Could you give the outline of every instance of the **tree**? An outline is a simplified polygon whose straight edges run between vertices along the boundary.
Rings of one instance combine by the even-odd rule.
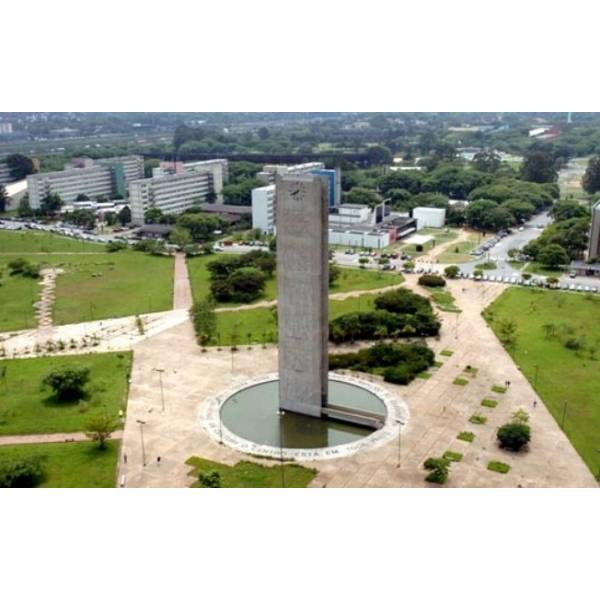
[[[524,180],[539,183],[552,183],[557,180],[558,174],[554,167],[554,159],[550,153],[540,150],[534,150],[527,153],[524,158],[521,168],[521,176]]]
[[[35,173],[35,167],[32,159],[22,154],[12,154],[7,157],[6,162],[10,172],[11,177],[16,180],[24,178],[31,174]]]
[[[356,187],[346,194],[346,202],[350,203],[367,205],[371,207],[375,206],[382,201],[379,195],[374,191],[366,188]]]
[[[92,440],[98,442],[100,449],[106,449],[106,442],[111,436],[113,432],[117,429],[119,424],[117,420],[111,416],[106,412],[97,415],[89,419],[85,425],[85,435]]]
[[[33,216],[34,212],[30,205],[28,198],[24,198],[20,200],[18,208],[17,213],[20,218],[29,218]]]
[[[155,207],[153,207],[146,210],[144,214],[144,222],[147,224],[158,224],[161,220],[163,216],[163,211]]]
[[[554,203],[550,211],[550,214],[555,221],[563,221],[575,218],[587,218],[589,213],[588,209],[584,206],[573,200],[561,200]]]
[[[545,268],[555,269],[560,267],[569,263],[569,256],[563,247],[557,244],[549,244],[540,250],[537,259]]]
[[[43,456],[34,456],[26,458],[7,458],[0,460],[0,488],[26,488],[35,487],[44,477]]]
[[[391,164],[393,161],[393,156],[391,151],[387,147],[379,145],[371,146],[367,149],[366,153],[366,157],[369,164],[376,165]]]
[[[5,212],[8,201],[8,196],[5,187],[2,185],[0,185],[0,213]]]
[[[75,365],[68,367],[62,367],[54,370],[47,374],[43,380],[43,385],[52,389],[59,400],[64,401],[70,401],[80,399],[84,394],[84,388],[90,377],[90,369],[82,366]]]
[[[455,279],[459,276],[460,272],[460,270],[458,266],[454,265],[448,265],[444,270],[445,275],[450,279]]]
[[[124,206],[120,211],[118,214],[118,219],[122,226],[124,226],[131,222],[132,217],[131,210],[128,206]]]
[[[270,134],[269,130],[265,127],[261,127],[258,131],[258,137],[263,141],[269,138]]]
[[[236,270],[230,275],[227,281],[230,289],[231,297],[234,302],[251,302],[260,296],[264,291],[266,280],[265,274],[260,269],[252,267],[245,267]]]
[[[42,199],[40,205],[40,212],[42,215],[51,217],[57,214],[60,210],[63,204],[62,200],[58,194],[53,193],[49,194]]]
[[[215,302],[211,295],[204,300],[195,302],[190,311],[191,318],[193,323],[197,338],[203,346],[207,343],[215,336],[217,329],[217,319],[215,311]]]
[[[87,229],[93,229],[95,225],[96,219],[95,213],[93,211],[86,209],[76,209],[67,213],[63,217],[63,221],[75,224],[80,227]]]
[[[212,240],[214,237],[214,231],[222,228],[222,221],[217,215],[210,215],[193,213],[191,214],[184,214],[177,218],[177,223],[178,227],[188,230],[194,242],[200,243]]]
[[[497,434],[497,438],[499,441],[502,448],[504,448],[515,451],[521,450],[531,439],[531,431],[530,426],[523,422],[512,422],[504,425],[499,428]]]
[[[329,266],[329,287],[331,287],[339,277],[341,274],[341,270],[337,265],[331,264]]]
[[[199,473],[199,482],[201,487],[210,488],[221,488],[221,477],[218,471],[212,470],[205,473]]]
[[[600,156],[591,157],[588,163],[587,167],[581,182],[583,189],[590,194],[593,194],[600,191]]]
[[[501,164],[500,156],[494,150],[488,151],[484,150],[473,156],[472,164],[474,168],[480,171],[488,173],[493,173],[497,171]]]
[[[191,234],[188,229],[181,227],[176,227],[169,233],[169,242],[182,248],[188,245],[192,242],[192,238]]]
[[[450,461],[442,457],[443,458],[429,458],[425,461],[424,466],[429,472],[425,479],[427,482],[443,484],[447,481],[449,473]]]
[[[90,200],[90,198],[85,194],[81,193],[79,194],[78,194],[74,201],[76,203],[85,202],[89,202]]]

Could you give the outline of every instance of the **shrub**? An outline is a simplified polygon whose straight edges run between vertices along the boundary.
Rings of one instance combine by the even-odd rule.
[[[450,462],[458,462],[462,461],[463,457],[463,453],[454,452],[449,450],[444,453],[444,454],[442,458]]]
[[[494,408],[497,406],[498,402],[493,400],[487,399],[485,399],[481,401],[481,406],[483,406],[489,408]]]
[[[8,263],[8,267],[11,275],[18,275],[35,279],[39,277],[40,267],[39,265],[30,263],[26,260],[22,258],[18,258],[13,260]]]
[[[118,422],[106,413],[102,413],[92,418],[85,424],[85,435],[92,440],[98,442],[99,448],[103,450],[106,446],[106,441],[110,438],[112,434],[118,427]]]
[[[444,270],[444,272],[447,278],[451,279],[455,279],[459,276],[460,270],[458,266],[454,265],[448,265]]]
[[[475,414],[476,415],[472,415],[469,419],[469,423],[470,422],[474,424],[483,425],[487,422],[487,418],[481,415]]]
[[[41,456],[36,456],[29,458],[4,459],[0,461],[0,488],[25,488],[34,487],[44,478],[43,460]]]
[[[106,246],[106,251],[110,253],[121,251],[127,248],[127,244],[124,242],[120,241],[116,241],[112,240],[114,241],[109,241]]]
[[[202,487],[209,488],[221,488],[221,478],[219,473],[215,470],[211,470],[206,473],[199,473],[199,482]]]
[[[67,367],[58,368],[47,374],[43,380],[43,385],[52,389],[59,400],[66,401],[76,400],[82,397],[84,393],[84,388],[89,379],[89,368],[80,366],[71,366]]]
[[[510,470],[510,466],[504,463],[497,461],[490,461],[487,466],[488,470],[504,474],[508,473]]]
[[[497,436],[501,447],[509,450],[518,451],[530,442],[531,432],[529,425],[521,422],[512,422],[504,425],[498,429]]]
[[[426,476],[425,480],[432,483],[443,484],[447,481],[449,470],[450,461],[445,458],[429,458],[425,461],[424,466],[430,473]]]
[[[457,439],[470,443],[474,441],[475,437],[476,437],[474,433],[466,431],[465,431],[458,433]]]
[[[469,380],[459,377],[458,377],[454,379],[453,382],[454,385],[465,386],[469,383]]]
[[[404,385],[408,384],[414,378],[406,364],[394,367],[388,367],[384,372],[384,381],[397,384]]]
[[[447,284],[444,278],[438,275],[432,274],[424,274],[419,277],[418,283],[423,286],[430,287],[443,287]]]

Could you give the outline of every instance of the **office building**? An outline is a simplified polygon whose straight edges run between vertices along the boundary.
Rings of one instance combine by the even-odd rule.
[[[446,210],[442,208],[422,207],[417,207],[413,209],[412,217],[417,220],[417,229],[421,229],[426,227],[439,228],[444,227],[445,224]]]
[[[588,252],[588,260],[591,262],[600,261],[600,200],[592,208],[592,216],[590,236]]]
[[[229,178],[229,168],[227,159],[212,159],[212,160],[189,162],[182,162],[178,161],[172,162],[165,161],[161,162],[159,166],[153,169],[153,177],[161,177],[165,175],[179,174],[193,172],[207,172],[211,174],[216,203],[223,204],[224,202],[222,191]]]
[[[178,215],[193,207],[198,207],[205,202],[207,197],[213,190],[213,180],[210,171],[192,171],[177,174],[167,175],[134,181],[129,184],[129,197],[132,214],[132,222],[136,225],[144,225],[144,213],[151,208],[159,208],[163,213]]]
[[[71,205],[79,194],[84,194],[93,200],[98,199],[125,198],[127,194],[127,184],[135,178],[143,177],[143,158],[139,156],[125,156],[106,159],[93,160],[85,157],[72,159],[63,171],[33,174],[27,177],[30,203],[31,207],[35,209],[40,207],[42,199],[49,194],[58,194],[66,206]]]
[[[327,234],[328,198],[326,181],[321,177],[309,174],[276,176],[276,195],[278,238],[277,263],[279,351],[279,406],[281,410],[294,412],[319,418],[327,403],[328,381],[328,251]]]
[[[275,185],[269,185],[263,187],[252,189],[252,229],[260,229],[262,233],[275,234],[276,217],[275,212],[276,200],[276,194]]]
[[[12,181],[13,181],[8,165],[4,161],[0,161],[0,185],[8,183]]]

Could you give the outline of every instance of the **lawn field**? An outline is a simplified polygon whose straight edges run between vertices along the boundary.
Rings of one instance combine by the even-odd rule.
[[[524,272],[540,275],[554,277],[560,277],[569,269],[560,269],[562,268],[553,269],[545,267],[540,264],[535,262],[531,262],[525,267]]]
[[[362,290],[371,290],[398,284],[403,282],[403,276],[399,273],[340,267],[341,274],[330,288],[330,294]],[[210,290],[210,279],[207,264],[217,258],[213,255],[188,258],[188,269],[194,300],[203,299],[208,295]],[[277,296],[277,288],[276,275],[266,282],[265,292],[262,297],[254,302],[275,300]],[[232,303],[218,303],[218,307],[234,307],[240,305]]]
[[[0,231],[0,254],[5,253],[38,253],[61,252],[75,252],[79,253],[94,252],[105,252],[105,244],[73,239],[63,236],[50,233],[27,230],[28,231]]]
[[[120,443],[115,440],[107,442],[107,446],[104,450],[100,450],[95,442],[82,442],[34,444],[8,446],[0,446],[0,461],[7,459],[20,459],[38,456],[42,458],[45,472],[45,477],[37,487],[48,488],[106,488],[115,486],[117,465]]]
[[[274,343],[277,339],[277,324],[275,314],[275,307],[271,308],[257,308],[245,310],[236,310],[217,312],[217,338],[211,343],[215,345],[240,345],[252,343]],[[329,316],[330,320],[349,312],[374,309],[375,293],[369,293],[356,297],[343,300],[329,300]]]
[[[207,473],[211,471],[219,472],[221,479],[221,487],[228,488],[277,488],[282,487],[282,473],[280,465],[266,466],[247,461],[241,461],[231,466],[196,457],[192,457],[185,462],[193,468],[190,474],[197,478],[200,473]],[[283,479],[286,488],[305,488],[313,480],[317,473],[316,469],[309,469],[296,464],[286,463],[284,467]],[[191,487],[202,487],[198,482]]]
[[[53,318],[56,325],[168,310],[172,308],[173,296],[173,257],[153,256],[131,250],[121,252],[96,254],[87,253],[66,254],[30,255],[26,257],[30,262],[39,264],[43,267],[59,267],[65,272],[57,277]],[[15,257],[0,256],[0,271],[5,271],[1,281],[0,298],[6,298],[13,308],[10,314],[0,317],[0,330],[5,331],[23,328],[23,323],[30,327],[35,326],[33,302],[39,299],[39,282],[19,276],[9,276],[5,265]]]
[[[4,360],[0,361],[0,366],[6,369],[5,376],[0,379],[0,435],[18,435],[82,431],[89,418],[106,410],[109,414],[117,416],[119,409],[125,409],[128,381],[131,365],[131,352],[111,353]],[[80,402],[61,402],[55,399],[51,390],[42,388],[42,379],[53,369],[74,364],[89,367],[90,371],[90,379],[86,387],[86,397]]]
[[[564,421],[564,431],[595,476],[600,472],[600,380],[600,354],[597,350],[600,346],[600,329],[596,326],[600,321],[600,298],[595,296],[574,294],[566,292],[534,290],[512,288],[505,291],[483,314],[500,339],[501,322],[512,321],[516,326],[516,346],[508,350],[529,381],[536,387],[539,394],[559,425]]]
[[[459,264],[475,260],[475,258],[468,253],[478,245],[478,235],[471,232],[467,241],[459,242],[448,247],[446,251],[437,257],[437,262],[444,264]]]

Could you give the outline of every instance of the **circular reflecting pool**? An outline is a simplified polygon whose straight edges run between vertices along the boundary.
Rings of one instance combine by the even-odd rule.
[[[373,429],[329,419],[321,419],[288,412],[279,415],[279,403],[278,394],[279,382],[275,380],[257,384],[241,390],[229,397],[221,406],[221,417],[223,425],[233,434],[257,444],[294,449],[308,449],[333,447],[357,441],[373,433]],[[345,382],[329,380],[329,403],[337,406],[369,411],[385,418],[387,414],[385,404],[377,395],[361,387]]]

